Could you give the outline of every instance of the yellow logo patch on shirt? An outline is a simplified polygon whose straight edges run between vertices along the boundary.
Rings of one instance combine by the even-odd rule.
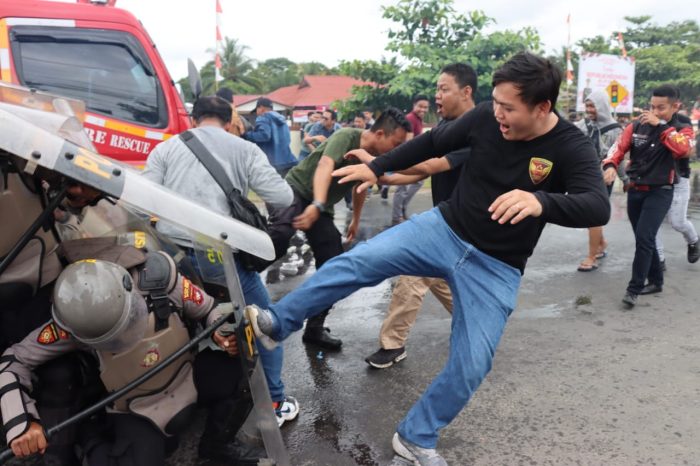
[[[535,157],[530,158],[529,173],[531,180],[534,184],[538,184],[545,180],[549,175],[551,171],[554,163],[546,159]]]

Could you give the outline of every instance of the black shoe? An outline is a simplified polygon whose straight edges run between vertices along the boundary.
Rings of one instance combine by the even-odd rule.
[[[309,344],[314,344],[329,350],[339,350],[342,345],[342,340],[332,335],[329,328],[325,327],[307,327],[302,337],[302,342]]]
[[[640,295],[646,295],[658,293],[662,292],[662,286],[657,284],[649,283],[641,290]]]
[[[381,190],[381,199],[385,199],[384,200],[388,199],[389,188],[387,187],[383,187]]]
[[[626,292],[622,300],[623,304],[625,304],[628,309],[629,309],[633,308],[636,304],[637,303],[638,295],[630,292]]]
[[[407,355],[404,347],[394,349],[389,350],[381,348],[376,352],[366,358],[365,361],[372,367],[379,369],[387,368],[405,359]]]
[[[687,258],[687,259],[689,263],[693,263],[697,262],[700,258],[700,249],[698,246],[698,241],[695,241],[697,242],[688,245]]]

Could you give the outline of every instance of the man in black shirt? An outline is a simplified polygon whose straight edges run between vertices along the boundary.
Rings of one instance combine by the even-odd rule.
[[[392,442],[395,452],[421,465],[446,465],[435,449],[439,430],[458,415],[491,368],[492,359],[507,320],[515,306],[521,274],[547,221],[569,227],[592,227],[608,223],[610,207],[594,147],[585,135],[554,112],[562,74],[550,61],[528,53],[517,53],[493,75],[493,103],[483,103],[459,118],[432,130],[365,164],[342,168],[334,173],[345,182],[363,181],[357,189],[365,189],[386,172],[405,169],[434,156],[468,146],[472,148],[451,199],[385,232],[326,263],[322,270],[267,311],[248,306],[245,310],[262,344],[273,345],[301,327],[304,320],[360,288],[373,285],[398,274],[445,278],[452,292],[454,303],[448,362],[400,424]]]
[[[453,305],[449,286],[444,279],[439,278],[402,275],[394,284],[391,301],[379,335],[380,348],[364,360],[371,366],[378,369],[388,368],[406,357],[405,343],[427,293],[431,292],[451,314]],[[433,158],[402,172],[384,176],[379,180],[384,184],[408,184],[415,183],[431,176],[431,189],[434,207],[450,198],[458,180],[462,165],[468,158],[470,148],[463,148],[439,158]],[[467,64],[456,63],[444,66],[438,79],[435,100],[437,111],[442,119],[437,125],[447,124],[475,107],[473,96],[477,88],[477,76],[475,70]],[[375,158],[361,150],[349,152],[365,163],[369,163]]]

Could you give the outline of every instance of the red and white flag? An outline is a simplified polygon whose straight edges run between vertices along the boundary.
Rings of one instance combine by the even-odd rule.
[[[627,53],[624,42],[623,36],[621,32],[618,32],[617,37],[618,45],[622,52],[622,56],[626,58],[627,57]]]
[[[223,78],[221,74],[222,63],[221,62],[221,53],[223,49],[223,37],[221,33],[222,25],[222,20],[223,12],[221,7],[220,0],[215,0],[216,6],[216,36],[215,59],[215,80],[220,82]]]
[[[567,17],[567,22],[568,34],[566,54],[566,79],[567,85],[573,84],[574,76],[574,72],[573,65],[571,59],[571,50],[570,46],[571,36],[571,17],[570,13]]]

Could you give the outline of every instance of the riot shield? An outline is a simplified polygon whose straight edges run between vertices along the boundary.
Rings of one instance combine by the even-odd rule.
[[[241,250],[269,260],[275,256],[272,242],[267,234],[234,219],[209,210],[145,179],[134,170],[95,153],[80,124],[80,106],[56,97],[0,83],[0,159],[20,159],[27,162],[20,168],[24,175],[39,180],[48,174],[58,186],[51,186],[65,195],[66,183],[79,183],[92,187],[104,195],[102,200],[78,213],[69,213],[53,226],[58,240],[103,237],[113,237],[117,243],[150,250],[163,250],[174,258],[182,273],[201,284],[218,281],[199,274],[190,257],[179,247],[159,233],[154,225],[158,219],[167,220],[190,234],[193,239],[194,258],[214,254],[224,272],[217,284],[235,307],[235,322],[231,330],[237,333],[242,365],[247,378],[243,385],[252,397],[260,431],[269,457],[279,465],[289,465],[289,459],[278,428],[264,375],[257,353],[252,328],[244,323],[242,312],[245,305],[234,262],[233,250]],[[54,204],[46,203],[42,219],[37,219],[30,228],[39,228],[53,212]],[[63,196],[59,195],[52,200],[57,204]]]

